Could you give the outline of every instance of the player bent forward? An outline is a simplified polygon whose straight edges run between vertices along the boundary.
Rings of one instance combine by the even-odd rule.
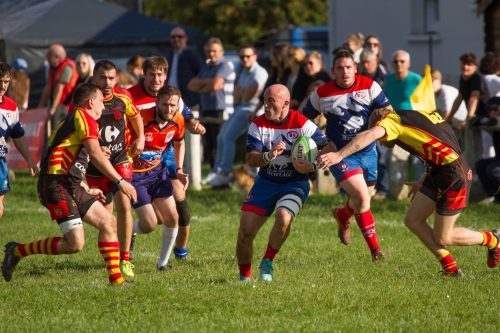
[[[472,172],[466,160],[461,153],[458,142],[450,126],[446,124],[437,112],[395,111],[384,109],[377,109],[369,118],[369,130],[359,134],[354,140],[339,151],[318,157],[318,168],[324,169],[377,140],[383,145],[389,148],[397,145],[424,161],[427,170],[418,182],[405,183],[413,187],[408,195],[412,197],[412,202],[404,220],[406,225],[436,257],[442,266],[444,275],[449,276],[460,277],[464,275],[445,246],[463,246],[478,245],[487,247],[487,265],[491,268],[496,267],[500,260],[500,230],[486,231],[474,231],[464,228],[453,228],[462,208],[466,208],[472,179]],[[427,223],[427,218],[436,211],[434,228]]]
[[[175,159],[179,165],[183,165],[185,152],[184,135],[184,118],[178,111],[180,97],[180,91],[172,85],[165,85],[158,92],[156,103],[156,107],[140,111],[141,116],[145,125],[144,132],[147,138],[143,153],[133,158],[133,184],[137,190],[138,196],[138,202],[133,204],[140,221],[134,221],[133,232],[138,234],[149,233],[155,229],[158,222],[152,203],[160,213],[163,220],[162,243],[160,251],[160,256],[157,266],[158,270],[171,269],[168,260],[178,232],[178,223],[179,217],[173,195],[173,186],[166,174],[166,165],[161,162],[161,155],[173,142],[175,150]],[[182,167],[177,167],[177,179],[184,185],[183,192],[188,187],[188,174],[183,173]]]
[[[261,227],[276,208],[274,227],[270,234],[267,249],[260,265],[260,278],[266,281],[273,281],[273,260],[289,235],[292,221],[299,213],[310,191],[307,173],[314,171],[315,167],[311,162],[301,161],[292,163],[290,155],[293,144],[300,136],[310,136],[320,148],[328,144],[330,149],[335,150],[334,145],[328,141],[327,137],[308,119],[297,112],[289,108],[290,96],[288,89],[282,85],[273,85],[264,92],[264,102],[265,114],[257,118],[251,125],[248,132],[246,148],[246,160],[248,165],[252,167],[261,167],[250,192],[247,196],[242,207],[236,250],[241,281],[249,281],[251,273],[251,263],[253,255],[253,241]]]
[[[110,283],[116,285],[125,283],[119,268],[119,245],[116,232],[116,218],[105,209],[103,205],[95,200],[105,201],[102,191],[83,187],[82,179],[89,160],[102,172],[117,184],[118,188],[131,200],[136,201],[136,192],[132,185],[124,181],[115,170],[99,147],[97,121],[104,110],[103,95],[99,87],[91,83],[84,83],[77,87],[73,95],[76,110],[64,118],[51,135],[47,155],[42,163],[38,183],[38,194],[40,202],[50,211],[51,218],[57,222],[64,237],[52,237],[31,243],[21,244],[12,241],[5,245],[5,255],[1,268],[4,279],[9,283],[13,272],[20,259],[35,254],[55,255],[76,253],[82,250],[85,242],[82,220],[99,230],[98,246],[107,268]]]

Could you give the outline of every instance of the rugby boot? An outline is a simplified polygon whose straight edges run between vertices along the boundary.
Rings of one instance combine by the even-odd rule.
[[[5,251],[4,259],[2,263],[1,268],[2,274],[6,282],[10,282],[11,281],[13,272],[15,268],[20,260],[21,259],[17,256],[16,256],[14,252],[15,248],[20,244],[16,242],[10,242],[6,244],[5,245]]]
[[[380,248],[376,248],[371,250],[372,257],[372,261],[375,262],[379,261],[380,260],[385,259],[385,255]]]
[[[122,275],[125,280],[129,282],[133,282],[135,279],[135,275],[133,271],[134,265],[128,261],[123,260],[121,261],[120,262],[120,270]]]
[[[459,267],[455,272],[449,273],[442,271],[442,275],[448,277],[460,278],[465,277],[465,275],[461,269]]]
[[[342,243],[346,245],[350,244],[350,230],[349,226],[350,222],[349,221],[345,222],[342,222],[339,216],[339,213],[341,208],[335,208],[332,212],[332,214],[337,223],[338,227],[338,236],[341,242]]]
[[[271,282],[273,279],[273,262],[269,259],[267,258],[262,260],[260,266],[259,265],[260,270],[260,274],[259,275],[262,280]]]
[[[500,230],[496,229],[494,229],[490,232],[497,238],[497,245],[496,247],[492,249],[488,249],[487,256],[487,264],[489,268],[493,268],[497,266],[499,264],[500,260]]]
[[[166,265],[159,267],[157,267],[158,271],[162,272],[165,271],[174,271],[175,269],[174,267],[169,264],[166,264]]]

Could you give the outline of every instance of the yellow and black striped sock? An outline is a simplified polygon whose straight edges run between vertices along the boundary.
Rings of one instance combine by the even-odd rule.
[[[485,231],[481,230],[478,231],[483,235],[483,242],[481,245],[481,246],[485,246],[489,248],[490,249],[496,248],[498,244],[498,240],[496,236],[494,236],[492,232]]]
[[[99,250],[105,262],[108,274],[109,282],[112,284],[117,285],[125,283],[125,281],[121,273],[119,265],[119,242],[98,242]]]
[[[14,253],[17,256],[22,259],[23,258],[32,255],[37,254],[54,255],[58,255],[57,249],[58,243],[61,237],[50,237],[45,239],[33,242],[32,243],[20,244],[15,248]]]

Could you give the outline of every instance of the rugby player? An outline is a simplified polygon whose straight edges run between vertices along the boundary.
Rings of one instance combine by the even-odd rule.
[[[438,112],[396,111],[382,108],[374,111],[370,117],[367,131],[360,133],[347,145],[337,152],[325,154],[317,158],[318,168],[325,169],[370,145],[377,140],[386,147],[391,148],[396,144],[424,162],[426,171],[419,181],[405,183],[412,187],[409,193],[412,201],[404,220],[406,225],[436,257],[442,265],[444,276],[460,277],[464,275],[445,246],[463,246],[478,245],[487,247],[487,265],[491,268],[496,267],[500,260],[500,231],[496,229],[489,231],[474,231],[464,228],[455,228],[454,225],[462,209],[467,206],[472,177],[472,172],[466,160],[460,151],[460,147],[452,129],[441,117]],[[434,226],[428,225],[427,220],[435,212]]]
[[[11,75],[11,67],[5,63],[0,62],[0,114],[5,123],[0,128],[0,219],[3,215],[4,211],[4,205],[3,203],[5,195],[10,190],[10,186],[6,156],[8,152],[7,142],[10,137],[16,148],[27,162],[32,178],[38,172],[38,168],[32,159],[27,142],[24,136],[25,132],[19,118],[19,111],[14,101],[5,95],[10,83]]]
[[[126,283],[119,269],[119,245],[116,233],[116,218],[101,204],[106,198],[100,189],[89,189],[82,181],[89,159],[104,175],[110,179],[129,200],[136,201],[137,196],[134,187],[123,179],[100,149],[97,119],[99,119],[104,109],[104,98],[100,88],[92,83],[83,83],[77,87],[73,95],[73,99],[76,110],[65,117],[59,124],[49,139],[47,155],[42,163],[37,187],[40,203],[49,210],[52,220],[56,220],[64,237],[52,237],[34,242],[21,244],[12,241],[5,245],[5,255],[1,267],[3,277],[8,283],[11,279],[14,269],[20,260],[28,256],[36,254],[55,255],[76,253],[82,251],[85,241],[82,220],[99,230],[98,239],[98,246],[108,272],[109,281],[113,286]]]
[[[183,165],[175,162],[173,147],[171,144],[164,152],[162,156],[161,161],[167,165],[167,174],[171,181],[174,188],[174,196],[176,208],[179,216],[179,229],[174,250],[175,257],[178,259],[186,259],[188,255],[187,245],[190,231],[190,208],[186,198],[183,184],[176,179],[177,167],[183,168]],[[154,56],[145,60],[143,66],[144,78],[144,82],[136,85],[132,87],[128,90],[132,96],[139,110],[148,109],[155,106],[157,96],[159,89],[163,86],[167,79],[168,63],[164,57]],[[181,98],[179,101],[179,111],[184,118],[186,128],[190,133],[204,135],[205,129],[193,116],[191,111]],[[156,210],[159,222],[162,223],[162,218],[160,213]],[[135,234],[132,243],[135,244]],[[131,249],[131,257],[133,253]]]
[[[357,68],[354,62],[352,54],[347,50],[340,50],[335,53],[331,72],[335,79],[318,88],[311,96],[303,110],[303,114],[310,119],[314,119],[323,112],[327,120],[326,136],[340,149],[350,142],[360,132],[367,128],[368,119],[374,109],[383,107],[392,108],[378,83],[367,77],[357,74]],[[349,198],[343,207],[335,208],[332,213],[338,225],[338,236],[343,244],[348,245],[350,241],[350,231],[349,224],[353,214],[371,252],[372,260],[376,261],[385,257],[377,241],[374,218],[370,209],[370,201],[377,178],[377,153],[373,143],[329,168],[331,172],[339,184],[347,193]]]
[[[267,281],[273,281],[273,260],[290,233],[292,220],[298,215],[308,195],[310,188],[307,173],[315,171],[315,165],[306,161],[292,162],[290,155],[293,144],[300,136],[304,135],[312,138],[320,149],[328,144],[330,150],[335,150],[334,146],[320,130],[308,119],[289,107],[290,103],[290,93],[285,86],[277,84],[269,87],[264,93],[264,114],[254,120],[248,131],[246,147],[246,162],[251,167],[261,167],[250,192],[243,203],[237,242],[236,251],[241,281],[249,281],[251,273],[251,265],[253,254],[253,242],[259,230],[275,209],[275,224],[270,234],[266,252],[260,264],[260,279]]]
[[[174,145],[175,159],[180,166],[184,161],[185,150],[184,135],[184,117],[178,112],[180,97],[180,91],[172,85],[165,85],[157,93],[156,107],[142,110],[140,114],[145,125],[144,130],[147,139],[143,153],[133,158],[133,179],[132,183],[138,192],[138,201],[133,206],[139,218],[134,224],[134,233],[150,233],[155,229],[158,223],[158,219],[152,204],[156,207],[161,216],[163,222],[162,241],[159,260],[157,266],[158,270],[172,269],[172,266],[167,263],[178,233],[178,224],[179,216],[176,209],[176,204],[173,196],[174,190],[171,181],[166,172],[167,166],[160,161],[163,153],[170,145]],[[176,179],[183,185],[182,192],[186,190],[188,183],[188,174],[184,173],[182,167],[176,167]]]

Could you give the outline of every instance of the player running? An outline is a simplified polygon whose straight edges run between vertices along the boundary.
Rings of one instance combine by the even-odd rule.
[[[59,124],[49,139],[47,155],[42,163],[37,187],[40,203],[49,210],[52,219],[57,221],[63,237],[52,237],[34,242],[22,244],[10,242],[5,245],[5,255],[1,267],[3,277],[8,283],[11,279],[14,269],[20,260],[28,256],[36,254],[55,255],[76,253],[82,251],[85,241],[82,220],[99,230],[98,239],[98,246],[108,272],[109,281],[113,286],[125,283],[119,268],[119,245],[116,233],[116,219],[97,199],[101,201],[105,199],[102,191],[98,189],[88,189],[82,181],[89,159],[104,175],[110,179],[129,200],[136,201],[136,192],[132,185],[126,182],[115,169],[100,149],[97,120],[104,110],[103,95],[99,87],[91,83],[85,83],[78,86],[73,95],[76,110],[65,117]]]
[[[179,229],[174,250],[175,257],[178,259],[186,259],[188,255],[187,245],[190,231],[190,208],[185,193],[184,184],[176,178],[177,171],[177,167],[183,168],[182,164],[176,163],[174,156],[174,149],[171,144],[164,152],[160,160],[167,165],[166,171],[174,188],[174,196],[176,208],[179,218]],[[154,56],[145,60],[143,65],[144,77],[144,82],[136,85],[132,87],[128,90],[132,96],[139,110],[149,109],[155,106],[158,92],[167,80],[168,64],[167,60],[162,57]],[[190,133],[204,135],[205,129],[193,116],[192,112],[180,97],[178,110],[184,118],[186,128]],[[156,209],[159,223],[162,223],[162,218],[160,213]],[[137,220],[134,227],[137,228],[138,222]],[[132,242],[135,243],[135,233]],[[131,257],[133,253],[131,248]]]
[[[326,134],[339,150],[355,138],[357,134],[367,128],[368,119],[374,109],[385,107],[392,109],[387,98],[378,84],[369,78],[357,74],[357,68],[354,62],[352,54],[346,50],[340,50],[335,54],[331,71],[335,79],[318,88],[312,95],[304,107],[303,114],[310,119],[314,119],[323,112],[327,120]],[[375,222],[370,207],[371,196],[377,179],[377,154],[373,143],[329,168],[331,172],[339,184],[348,194],[349,198],[343,207],[335,208],[332,213],[338,225],[338,236],[343,244],[348,245],[350,241],[350,232],[349,225],[351,216],[354,215],[357,223],[367,243],[374,262],[385,257],[378,243],[375,228]]]
[[[308,195],[310,188],[307,173],[315,171],[315,165],[306,161],[292,163],[290,155],[293,144],[300,136],[309,136],[315,141],[320,149],[328,144],[330,151],[336,149],[333,145],[321,131],[309,120],[297,112],[289,108],[290,96],[288,89],[282,85],[272,85],[264,92],[264,102],[265,114],[255,119],[248,130],[246,149],[246,162],[251,167],[261,167],[250,192],[243,203],[236,250],[241,281],[249,281],[251,273],[251,265],[253,254],[253,242],[259,230],[276,208],[274,227],[270,234],[267,249],[260,265],[260,279],[267,281],[273,281],[273,260],[290,233],[292,220],[298,215]]]
[[[0,219],[3,215],[4,211],[4,205],[3,203],[5,195],[10,190],[10,186],[6,156],[8,152],[7,143],[8,139],[11,138],[16,148],[27,162],[32,178],[37,173],[38,168],[32,159],[27,142],[24,136],[25,132],[19,118],[19,111],[14,101],[5,95],[10,83],[11,75],[11,67],[5,63],[0,62],[0,113],[1,117],[5,123],[0,127]]]
[[[133,156],[142,153],[144,146],[144,136],[143,123],[129,93],[125,90],[115,87],[118,82],[115,65],[110,60],[101,60],[94,66],[92,81],[103,90],[105,109],[98,121],[99,129],[99,142],[101,149],[108,158],[115,169],[125,181],[132,183],[132,164],[127,147]],[[130,201],[124,194],[120,192],[116,184],[103,174],[91,161],[86,171],[86,181],[90,188],[99,188],[107,198],[104,205],[109,212],[113,213],[113,201],[116,205],[118,226],[118,237],[120,244],[120,269],[126,281],[133,281],[135,277],[133,270],[134,266],[130,261],[129,252],[133,226],[133,220]],[[129,120],[136,134],[129,148],[130,132],[126,122]]]
[[[406,225],[436,257],[442,265],[444,276],[460,277],[464,275],[445,246],[463,246],[478,245],[487,247],[487,265],[491,268],[496,267],[500,260],[500,231],[496,229],[492,231],[474,231],[464,228],[453,228],[461,210],[467,206],[470,187],[472,182],[472,172],[466,160],[460,151],[460,147],[452,129],[441,117],[438,112],[396,111],[385,109],[377,109],[370,117],[368,126],[369,130],[361,133],[342,149],[335,153],[329,153],[318,157],[318,168],[326,169],[330,166],[370,145],[377,140],[386,147],[390,148],[397,145],[423,161],[427,170],[419,181],[406,183],[412,187],[409,195],[412,201],[404,220]],[[428,224],[427,219],[436,211],[434,227]]]
[[[145,130],[146,141],[143,153],[133,158],[133,182],[138,194],[138,201],[133,206],[139,218],[134,224],[134,233],[151,233],[159,223],[152,203],[161,215],[163,221],[162,242],[160,253],[160,258],[157,265],[158,270],[172,269],[172,266],[167,263],[178,232],[178,224],[179,216],[177,212],[173,195],[174,191],[172,184],[166,173],[167,166],[161,162],[162,154],[170,145],[174,145],[175,159],[181,166],[184,161],[185,150],[184,135],[184,118],[178,111],[180,97],[180,91],[172,85],[165,85],[158,92],[157,96],[156,107],[140,111],[145,125]],[[188,184],[188,175],[184,173],[182,167],[176,167],[176,178],[183,186],[183,192]]]

